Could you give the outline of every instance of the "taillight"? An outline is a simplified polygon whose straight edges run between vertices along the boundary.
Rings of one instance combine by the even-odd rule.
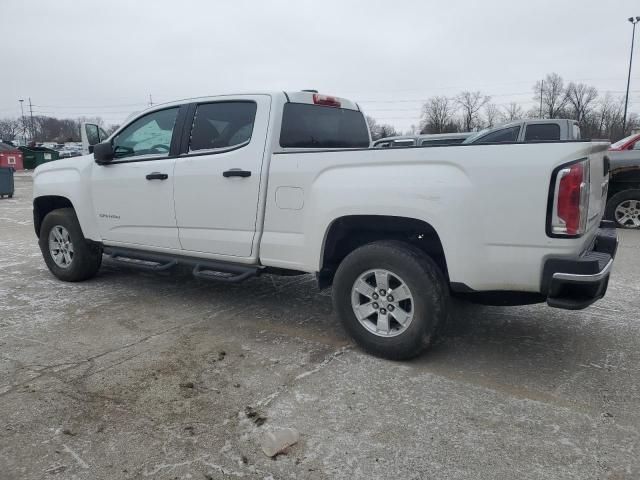
[[[589,161],[586,159],[561,168],[556,173],[554,181],[554,191],[550,222],[550,234],[564,236],[579,236],[585,233],[588,215],[589,192],[590,188]]]
[[[341,103],[335,97],[313,93],[313,100],[314,104],[328,106],[336,107],[340,107]]]

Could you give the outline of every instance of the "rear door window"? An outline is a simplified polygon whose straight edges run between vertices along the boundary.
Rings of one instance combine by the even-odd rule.
[[[513,142],[517,141],[518,135],[520,130],[520,126],[516,126],[498,130],[490,133],[482,137],[473,143],[502,143]]]
[[[231,101],[229,102],[218,102],[198,105],[194,117],[189,146],[189,151],[220,149],[238,146],[248,143],[251,139],[257,107],[256,103],[251,101]]]
[[[285,103],[283,111],[283,117],[280,138],[280,146],[284,148],[369,148],[370,140],[367,125],[363,114],[359,111],[326,106],[297,103]]]
[[[552,123],[545,123],[543,124],[533,124],[527,125],[525,133],[525,141],[549,141],[560,140],[560,126]]]

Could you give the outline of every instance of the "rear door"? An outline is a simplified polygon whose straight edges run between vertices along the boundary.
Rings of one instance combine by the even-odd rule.
[[[185,251],[233,257],[251,257],[256,228],[261,174],[272,98],[268,95],[241,95],[192,105],[192,111],[182,146],[183,153],[176,161],[174,173],[174,192],[176,219],[181,246]]]

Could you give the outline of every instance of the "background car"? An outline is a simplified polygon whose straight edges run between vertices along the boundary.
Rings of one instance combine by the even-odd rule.
[[[523,119],[480,131],[466,139],[463,143],[468,144],[491,143],[532,142],[567,140],[579,140],[581,137],[579,125],[577,121],[568,119]]]
[[[640,229],[640,134],[634,134],[615,143],[611,147],[608,154],[610,162],[610,176],[607,205],[605,213],[606,218],[615,221],[618,226],[623,228]]]
[[[458,144],[462,143],[468,137],[474,132],[458,132],[456,133],[434,134],[427,134],[411,136],[398,136],[382,138],[373,143],[373,148],[392,148],[416,146],[438,146]]]

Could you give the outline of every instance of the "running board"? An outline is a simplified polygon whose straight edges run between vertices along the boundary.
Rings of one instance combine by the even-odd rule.
[[[179,263],[175,260],[172,260],[165,263],[149,259],[135,258],[128,257],[120,254],[109,255],[112,260],[120,264],[143,270],[154,271],[163,271],[168,270],[174,267]]]
[[[249,278],[260,274],[261,269],[253,265],[243,265],[191,257],[184,257],[154,252],[150,252],[104,246],[104,253],[114,261],[120,264],[148,271],[167,271],[178,265],[193,266],[192,275],[197,278],[228,283],[238,283]]]
[[[219,269],[213,269],[205,265],[196,265],[192,273],[194,277],[204,279],[229,283],[238,283],[258,274],[258,269],[254,267],[250,268],[239,269],[233,272],[229,271],[224,271]]]

